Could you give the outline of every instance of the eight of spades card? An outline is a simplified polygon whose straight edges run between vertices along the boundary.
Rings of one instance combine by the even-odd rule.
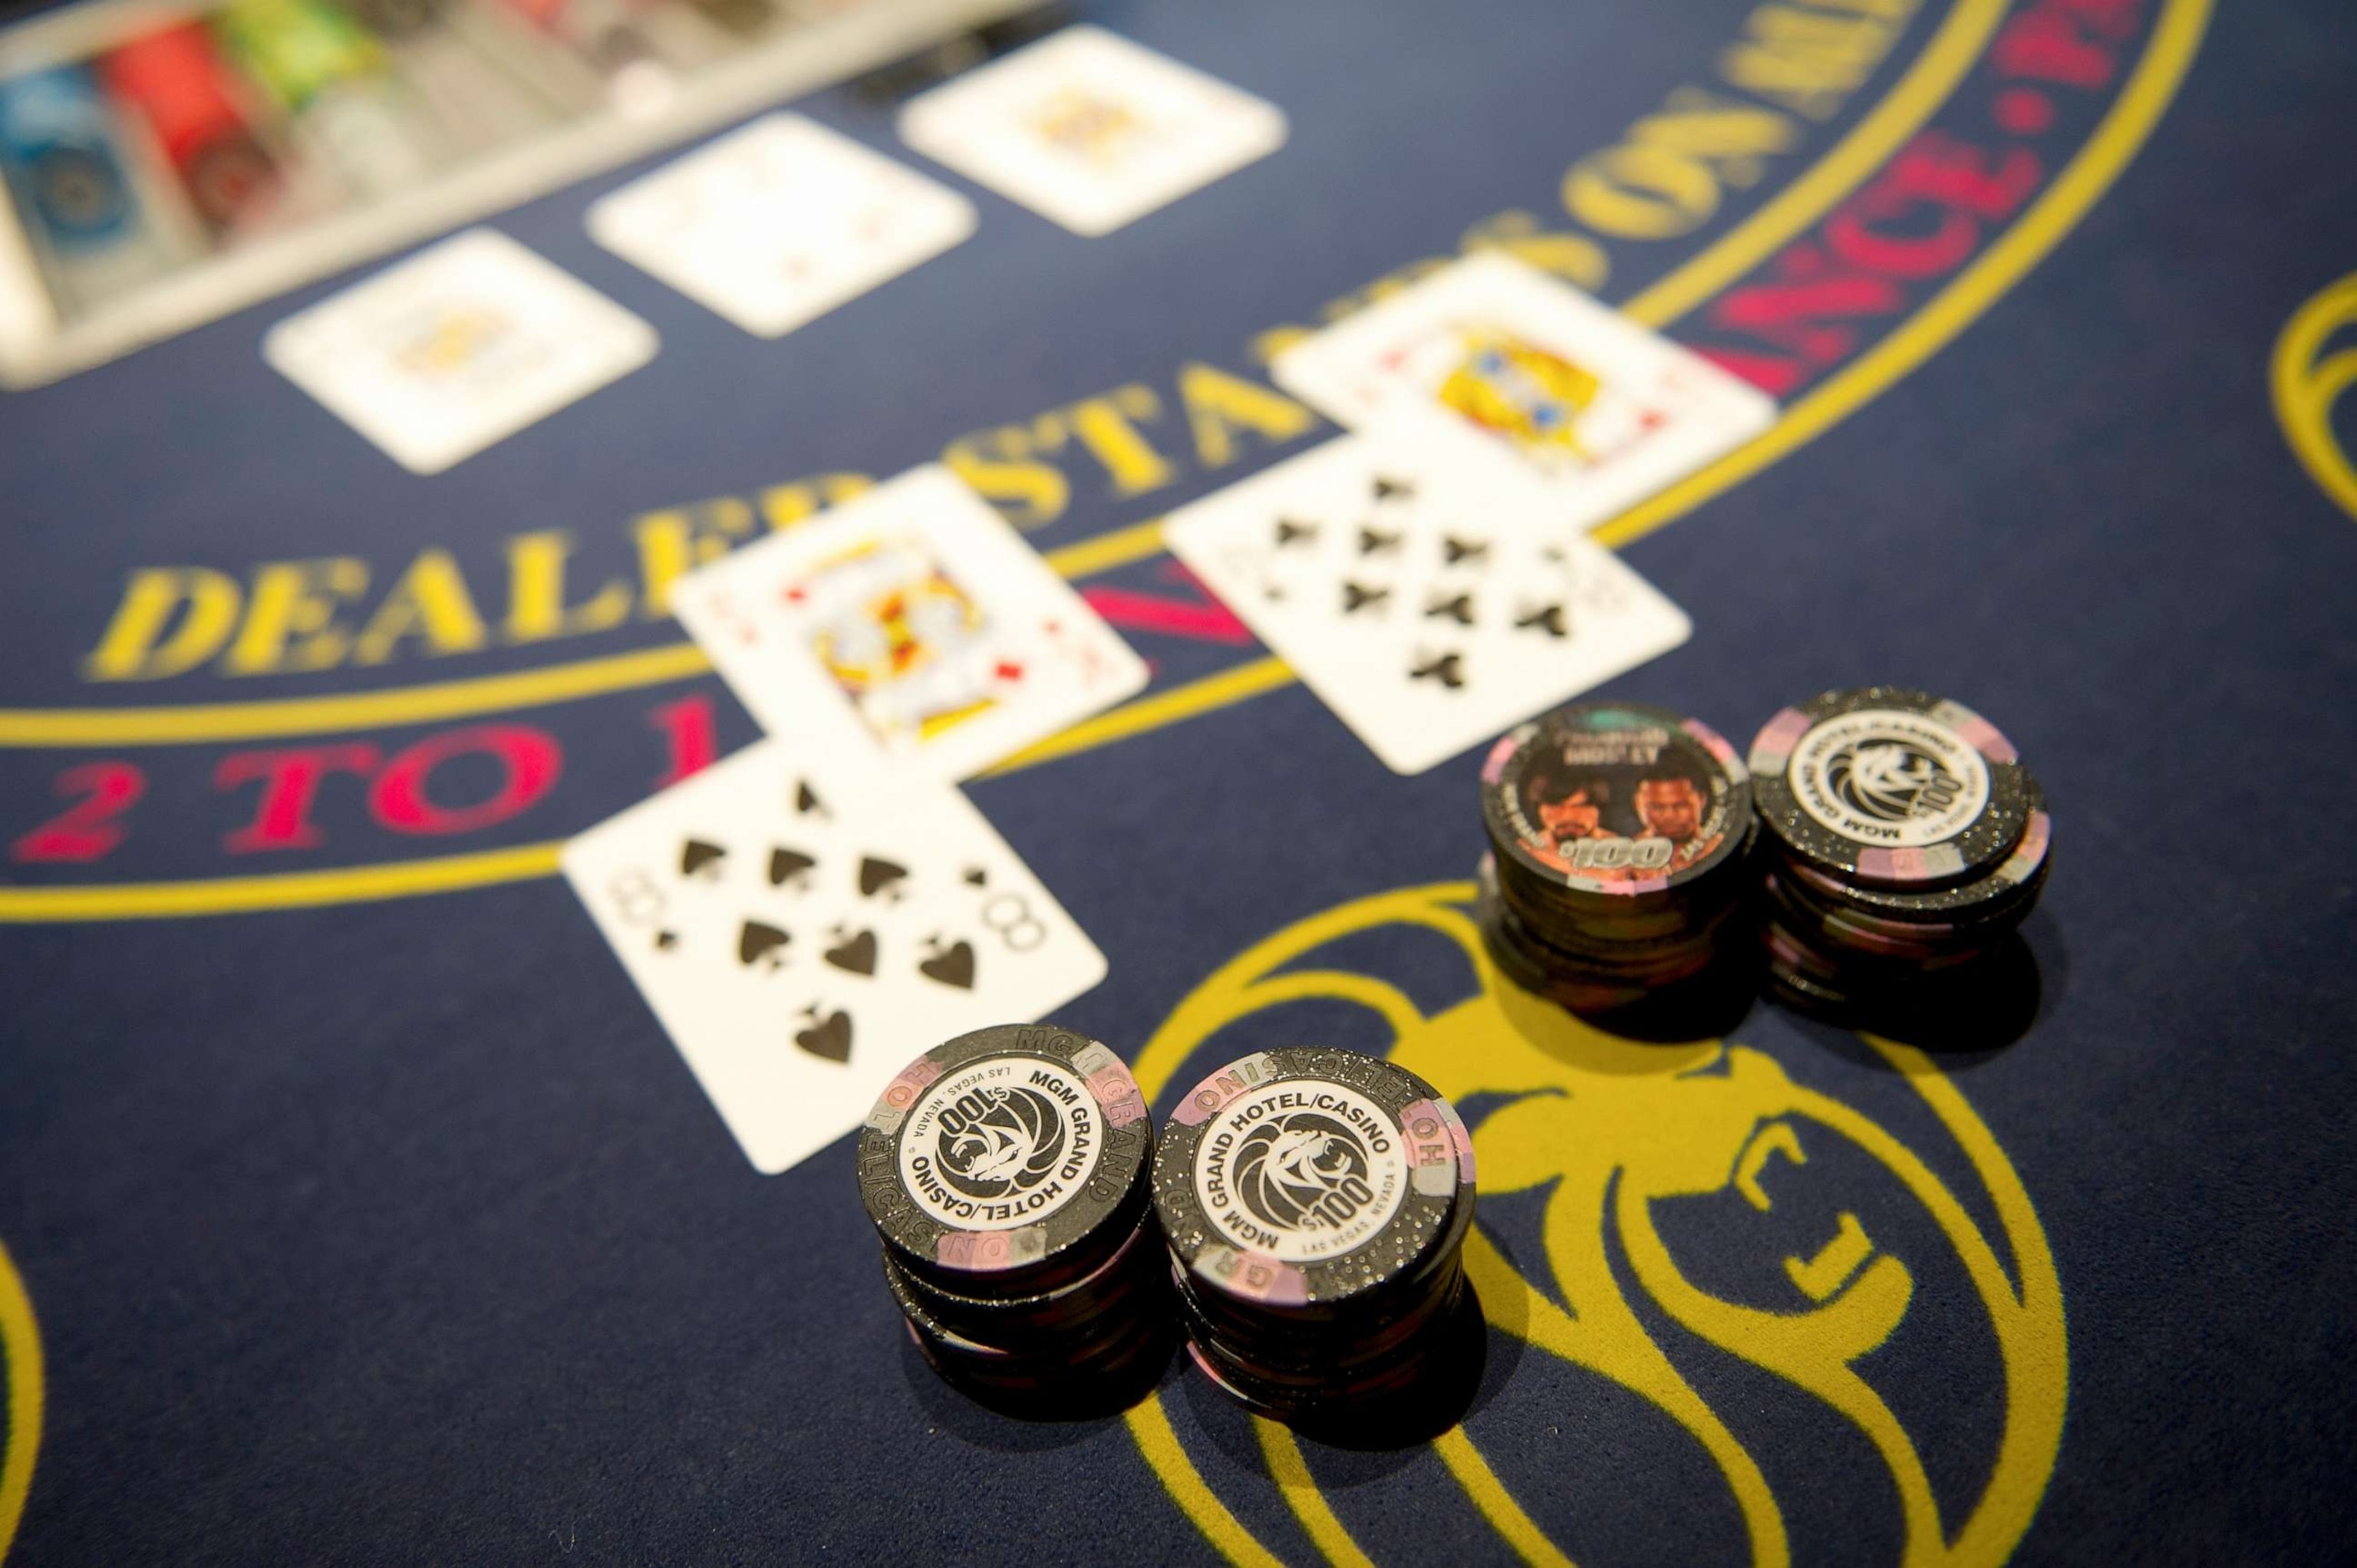
[[[1377,418],[1419,419],[1477,433],[1518,456],[1558,490],[1563,516],[1585,528],[1605,521],[1766,429],[1777,416],[1774,403],[1757,389],[1572,287],[1502,252],[1481,252],[1450,264],[1284,351],[1271,365],[1275,381],[1350,429]]]
[[[674,611],[765,730],[820,747],[849,748],[949,781],[964,778],[1142,689],[1149,677],[1143,661],[988,504],[944,467],[916,468],[809,522],[747,547],[682,579],[672,590]]]
[[[1172,514],[1164,530],[1168,543],[1391,768],[1415,774],[1686,640],[1692,626],[1683,612],[1609,553],[1562,520],[1560,501],[1512,459],[1463,435],[1379,425],[1365,435],[1336,439]]]
[[[759,742],[570,842],[562,859],[566,876],[753,1165],[766,1174],[786,1170],[857,1125],[896,1071],[931,1045],[987,1024],[1034,1020],[1101,982],[1105,959],[975,809],[952,787],[919,777],[884,778],[864,762],[771,740]]]

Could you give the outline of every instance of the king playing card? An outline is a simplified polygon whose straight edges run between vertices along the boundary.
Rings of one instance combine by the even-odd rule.
[[[1557,490],[1562,514],[1581,527],[1594,527],[1759,434],[1775,421],[1775,404],[1760,391],[1572,287],[1504,254],[1486,252],[1452,263],[1284,351],[1271,365],[1275,381],[1350,429],[1375,420],[1437,424],[1477,435],[1517,456]]]
[[[944,467],[918,467],[814,520],[744,549],[681,580],[673,590],[674,610],[759,722],[770,733],[854,750],[950,780],[965,778],[1143,688],[1149,675],[1142,660],[991,507]]]

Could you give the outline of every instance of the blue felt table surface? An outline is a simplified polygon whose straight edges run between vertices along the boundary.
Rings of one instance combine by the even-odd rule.
[[[1999,1298],[1958,1259],[1959,1225],[2018,1281],[2020,1236],[1933,1099],[1861,1041],[1761,1004],[1728,1037],[1920,1155],[1963,1206],[1943,1222],[1863,1143],[1810,1123],[1760,1210],[1729,1193],[1654,1199],[1649,1221],[1702,1294],[1814,1323],[1789,1273],[1851,1217],[1912,1283],[1901,1318],[1851,1363],[1920,1463],[1939,1522],[1908,1521],[1888,1449],[1816,1390],[1715,1343],[1629,1251],[1628,1173],[1597,1179],[1596,1278],[1565,1279],[1556,1247],[1582,1160],[1566,1147],[1555,1185],[1503,1181],[1484,1222],[1517,1271],[1598,1344],[1652,1343],[1749,1459],[1739,1465],[1628,1377],[1501,1331],[1468,1435],[1506,1494],[1573,1562],[1740,1561],[1763,1546],[1759,1495],[1799,1561],[1872,1562],[2019,1504],[2027,1561],[2317,1559],[2355,1539],[2350,1026],[2357,1015],[2356,527],[2296,459],[2269,403],[2269,355],[2301,304],[2357,266],[2357,163],[2346,156],[2357,12],[2331,3],[2220,6],[2174,99],[2110,189],[1941,350],[1780,459],[1625,549],[1695,619],[1693,640],[1608,689],[1695,714],[1739,739],[1780,705],[1825,687],[1888,679],[1967,700],[2017,742],[2054,803],[2055,874],[2028,932],[2044,985],[2037,1023],[2011,1047],[1938,1059],[2031,1204],[2060,1286],[2064,1369],[2005,1365]],[[38,1321],[45,1397],[15,1559],[24,1562],[1210,1562],[1247,1536],[1286,1562],[1316,1562],[1321,1510],[1375,1560],[1512,1561],[1455,1448],[1361,1455],[1303,1444],[1315,1507],[1275,1485],[1261,1436],[1179,1366],[1146,1422],[1034,1427],[984,1414],[937,1387],[903,1342],[841,1144],[778,1177],[749,1168],[562,881],[543,874],[444,894],[204,916],[0,925],[0,1237]],[[1516,209],[1562,227],[1565,170],[1717,70],[1754,6],[1142,3],[1086,6],[1091,17],[1280,104],[1291,128],[1282,151],[1108,237],[1088,241],[942,170],[982,213],[969,243],[780,340],[755,339],[590,242],[584,209],[664,153],[490,220],[656,328],[653,363],[439,477],[408,475],[260,360],[266,328],[369,270],[320,283],[45,389],[0,398],[0,705],[13,712],[269,701],[414,687],[670,645],[677,628],[649,618],[583,639],[312,672],[93,682],[83,667],[135,570],[355,555],[383,583],[426,548],[447,548],[496,619],[505,538],[563,528],[578,542],[577,594],[634,569],[633,519],[834,471],[889,475],[980,433],[1142,382],[1168,481],[1128,496],[1071,440],[1054,457],[1071,495],[1033,539],[1049,550],[1143,521],[1318,437],[1238,433],[1228,463],[1208,462],[1174,377],[1191,361],[1265,386],[1251,342]],[[1273,932],[1375,894],[1465,879],[1481,849],[1471,753],[1415,779],[1393,777],[1297,683],[970,788],[974,798],[1109,956],[1112,977],[1059,1017],[1134,1056],[1205,978]],[[389,839],[349,781],[321,788],[318,845],[241,860],[222,849],[254,801],[213,782],[222,757],[272,738],[159,746],[20,742],[0,753],[8,836],[55,814],[61,771],[122,758],[150,779],[124,845],[100,862],[12,865],[0,892],[344,869],[555,841],[644,794],[657,769],[644,709],[683,693],[711,693],[724,748],[753,733],[715,679],[547,709],[568,750],[562,789],[478,839]],[[1851,130],[1963,5],[1923,5],[1878,73],[1687,238],[1611,242],[1605,297],[1628,301],[1767,204]],[[2121,0],[2109,80],[2069,95],[2037,148],[2041,191],[2088,142],[2176,5]],[[1386,975],[1430,1014],[1468,992],[1466,961],[1391,933],[1319,961]],[[843,87],[798,107],[899,157],[888,103]],[[1258,651],[1136,633],[1169,690]],[[2060,1438],[1992,1482],[2044,1375],[2065,1389]],[[1173,1487],[1157,1420],[1231,1522],[1205,1534]],[[1681,1129],[1611,1121],[1634,1160]],[[458,719],[368,729],[387,754]],[[1671,329],[1701,347],[1734,342],[1700,310]],[[1150,559],[1107,580],[1179,593]]]

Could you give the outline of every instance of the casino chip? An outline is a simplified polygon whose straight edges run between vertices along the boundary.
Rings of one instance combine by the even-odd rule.
[[[1240,1058],[1189,1090],[1165,1128],[1156,1155],[1153,1188],[1192,1357],[1213,1380],[1256,1411],[1290,1421],[1375,1421],[1419,1396],[1448,1394],[1469,1356],[1478,1364],[1481,1326],[1460,1261],[1476,1201],[1471,1139],[1454,1110],[1424,1080],[1389,1063],[1339,1048],[1285,1047]]]
[[[1979,714],[1959,703],[1898,687],[1874,686],[1824,693],[1774,715],[1754,739],[1749,759],[1760,815],[1787,857],[1851,885],[1921,890],[1951,886],[1986,875],[2007,857],[2026,829],[2030,805],[2029,778],[2010,743]]]
[[[1628,945],[1602,953],[1562,947],[1538,936],[1500,898],[1495,857],[1484,855],[1477,869],[1478,898],[1475,912],[1491,958],[1518,987],[1583,1015],[1614,1015],[1671,994],[1678,987],[1705,979],[1727,955],[1730,937],[1742,924],[1742,904],[1732,903],[1688,939],[1666,944]]]
[[[1633,703],[1575,703],[1517,728],[1495,743],[1481,770],[1482,817],[1492,853],[1482,864],[1480,920],[1492,956],[1517,983],[1582,1013],[1630,1007],[1710,972],[1727,947],[1749,893],[1748,858],[1757,832],[1749,775],[1727,741],[1701,723],[1664,710]]]
[[[913,1279],[886,1254],[886,1281],[920,1351],[947,1380],[971,1392],[1014,1397],[994,1401],[1025,1414],[1063,1413],[1080,1405],[1095,1413],[1119,1408],[1158,1379],[1176,1342],[1166,1270],[1152,1224],[1141,1224],[1099,1272],[1055,1291],[1010,1304],[955,1296]]]
[[[979,1396],[1024,1400],[1019,1413],[1063,1413],[1062,1405],[1116,1408],[1157,1378],[1174,1343],[1167,1272],[1149,1197],[1155,1133],[1141,1094],[1125,1065],[1107,1047],[1070,1031],[1046,1025],[993,1026],[954,1038],[921,1055],[888,1084],[860,1132],[856,1165],[862,1196],[883,1246],[886,1280],[919,1348],[943,1377]]]
[[[2018,972],[2017,930],[2040,895],[2050,871],[2052,826],[2041,789],[2001,733],[1965,706],[1897,687],[1832,692],[1776,714],[1754,741],[1749,760],[1769,851],[1760,889],[1770,989],[1788,1004],[1847,1023],[1897,1024],[1910,1008],[1918,1021],[1993,995],[1998,975]]]

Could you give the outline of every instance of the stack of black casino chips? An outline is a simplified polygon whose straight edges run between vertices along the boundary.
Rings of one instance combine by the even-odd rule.
[[[1758,735],[1749,756],[1758,810],[1770,850],[1761,882],[1770,988],[1785,1001],[1836,1016],[1983,992],[2018,944],[2017,929],[2037,901],[2049,872],[2051,826],[2041,790],[2005,736],[1971,708],[1917,691],[1880,686],[1829,692],[1778,713]]]
[[[1095,1414],[1124,1407],[1157,1382],[1175,1346],[1167,1264],[1149,1197],[1156,1139],[1144,1099],[1124,1063],[1103,1044],[1045,1025],[995,1026],[960,1036],[922,1054],[888,1085],[861,1131],[856,1162],[862,1196],[882,1241],[886,1281],[918,1348],[942,1378],[988,1404],[1023,1415]]]
[[[1470,1136],[1450,1104],[1417,1076],[1377,1058],[1326,1047],[1283,1047],[1233,1061],[1189,1090],[1162,1132],[1153,1185],[1191,1357],[1214,1383],[1250,1409],[1345,1444],[1379,1445],[1442,1429],[1460,1416],[1478,1381],[1486,1338],[1479,1303],[1464,1276],[1460,1252],[1476,1205]]]
[[[1636,703],[1582,703],[1566,707],[1512,731],[1494,746],[1481,771],[1483,820],[1492,851],[1480,866],[1480,919],[1489,948],[1505,973],[1523,988],[1586,1014],[1628,1007],[1707,975],[1730,950],[1748,945],[1748,858],[1757,829],[1748,771],[1727,741],[1695,719]]]

